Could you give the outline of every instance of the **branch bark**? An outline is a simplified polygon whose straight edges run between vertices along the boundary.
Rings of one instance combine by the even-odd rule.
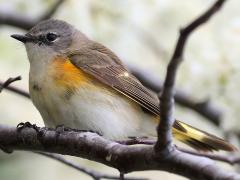
[[[162,170],[181,175],[193,179],[239,179],[240,175],[229,171],[225,171],[218,167],[216,165],[213,161],[207,158],[193,155],[187,153],[181,152],[174,148],[167,156],[159,156],[154,150],[153,146],[126,146],[106,139],[96,134],[88,132],[65,131],[63,132],[56,131],[52,129],[40,128],[38,132],[34,129],[28,127],[18,130],[13,127],[7,127],[0,124],[0,147],[11,150],[17,150],[40,151],[76,156],[99,162],[114,168],[119,169],[120,172],[127,173],[134,171],[151,170]]]

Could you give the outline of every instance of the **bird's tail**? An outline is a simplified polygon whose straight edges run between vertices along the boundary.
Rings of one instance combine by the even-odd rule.
[[[237,148],[232,145],[224,140],[208,133],[193,127],[184,123],[180,121],[176,120],[173,127],[173,135],[176,139],[185,143],[197,150],[202,151],[216,151],[220,150],[229,151],[237,151]]]

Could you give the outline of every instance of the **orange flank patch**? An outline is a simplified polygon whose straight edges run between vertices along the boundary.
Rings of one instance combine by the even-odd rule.
[[[52,67],[49,72],[51,73],[50,77],[52,77],[54,78],[54,82],[58,85],[57,86],[73,90],[77,89],[84,85],[90,85],[90,87],[94,80],[91,76],[75,66],[75,65],[72,64],[68,58],[67,60],[59,57],[56,57],[51,66]]]

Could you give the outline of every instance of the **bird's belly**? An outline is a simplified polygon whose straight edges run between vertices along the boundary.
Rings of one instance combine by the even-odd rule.
[[[63,94],[64,89],[58,88],[44,90],[41,92],[35,92],[31,93],[32,98],[35,105],[40,112],[44,120],[45,125],[49,127],[54,127],[58,125],[64,125],[72,128],[84,130],[90,130],[95,131],[110,139],[122,139],[131,136],[145,136],[155,133],[155,124],[152,116],[144,113],[138,104],[117,92],[104,87],[93,87],[86,85],[88,86],[83,86],[67,97]]]

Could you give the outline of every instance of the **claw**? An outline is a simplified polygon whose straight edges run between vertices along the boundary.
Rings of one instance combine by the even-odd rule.
[[[38,132],[39,132],[39,126],[38,128],[36,124],[32,124],[29,122],[22,123],[24,122],[22,122],[17,125],[17,130],[20,131],[25,128],[32,128]]]

